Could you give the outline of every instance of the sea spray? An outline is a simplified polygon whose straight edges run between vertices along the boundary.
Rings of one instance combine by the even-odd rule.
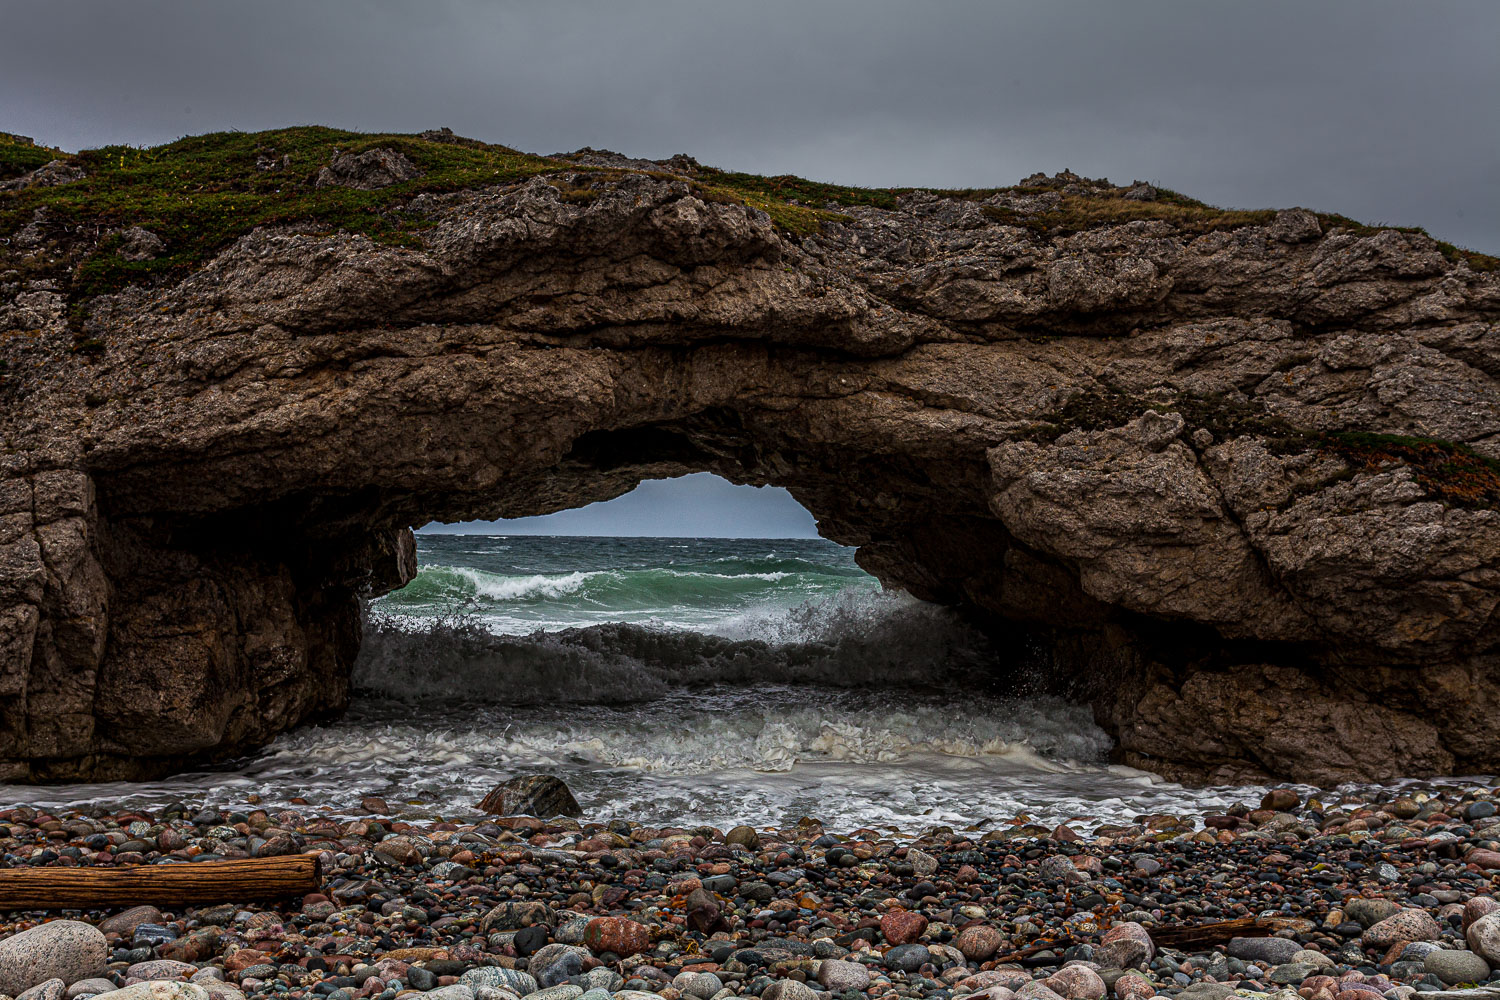
[[[492,633],[476,615],[455,613],[425,620],[371,613],[353,676],[356,689],[402,700],[445,699],[496,700],[512,705],[566,702],[610,704],[653,700],[675,687],[692,688],[715,684],[813,684],[839,688],[907,686],[981,687],[1001,672],[995,653],[982,634],[948,610],[901,595],[852,590],[777,613],[766,612],[729,617],[719,625],[728,635],[619,623],[516,636]]]

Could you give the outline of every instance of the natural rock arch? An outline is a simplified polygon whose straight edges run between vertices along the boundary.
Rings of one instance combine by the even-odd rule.
[[[1040,196],[1082,179],[979,201],[911,192],[895,210],[853,206],[812,236],[789,236],[755,208],[702,197],[689,178],[627,172],[421,196],[403,209],[427,220],[422,249],[392,247],[349,233],[266,227],[246,235],[178,284],[100,297],[89,315],[103,354],[79,355],[58,290],[13,280],[0,304],[7,377],[0,454],[0,780],[140,776],[250,749],[285,728],[343,708],[363,599],[402,585],[415,571],[410,524],[543,513],[615,496],[650,478],[708,469],[734,481],[785,486],[882,581],[1048,639],[1053,669],[1117,737],[1124,761],[1195,777],[1291,776],[1316,780],[1488,769],[1500,760],[1495,609],[1500,592],[1500,480],[1485,457],[1500,457],[1500,279],[1415,233],[1327,231],[1308,211],[1201,233],[1179,221],[1137,221],[1048,235],[1018,224]]]

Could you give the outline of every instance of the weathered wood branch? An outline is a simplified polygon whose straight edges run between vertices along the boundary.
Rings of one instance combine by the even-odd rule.
[[[71,868],[50,867],[0,869],[0,910],[82,908],[143,905],[198,905],[268,899],[308,894],[319,890],[321,874],[317,855],[296,855],[197,863]]]
[[[1185,926],[1154,926],[1148,929],[1154,944],[1177,949],[1203,947],[1226,944],[1234,937],[1264,937],[1273,935],[1283,924],[1254,917]]]

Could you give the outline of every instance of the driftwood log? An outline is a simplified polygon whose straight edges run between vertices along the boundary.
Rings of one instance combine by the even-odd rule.
[[[1210,946],[1228,943],[1233,937],[1262,937],[1271,936],[1286,924],[1274,919],[1248,917],[1186,926],[1154,926],[1148,929],[1154,944],[1178,949]]]
[[[211,862],[88,868],[22,868],[0,869],[0,910],[86,908],[151,904],[177,906],[260,900],[308,894],[319,890],[321,874],[317,855],[296,855]]]

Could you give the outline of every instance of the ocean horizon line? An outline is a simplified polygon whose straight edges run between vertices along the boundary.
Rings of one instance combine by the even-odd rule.
[[[682,539],[726,541],[825,541],[834,544],[841,544],[819,535],[809,536],[735,535],[665,535],[643,534],[610,534],[503,532],[486,532],[433,529],[424,527],[411,529],[417,535],[461,535],[470,537],[519,538],[564,538],[607,539],[626,538],[656,540]]]

